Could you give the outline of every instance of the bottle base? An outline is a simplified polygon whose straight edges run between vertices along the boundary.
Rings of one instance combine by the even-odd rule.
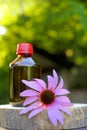
[[[23,107],[23,102],[10,102],[10,105],[14,107]]]

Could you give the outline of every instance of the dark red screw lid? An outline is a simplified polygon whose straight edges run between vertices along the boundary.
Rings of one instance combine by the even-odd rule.
[[[19,43],[18,45],[17,43],[17,48],[16,52],[17,56],[19,53],[19,55],[23,54],[27,54],[32,55],[33,53],[33,45],[30,43]]]

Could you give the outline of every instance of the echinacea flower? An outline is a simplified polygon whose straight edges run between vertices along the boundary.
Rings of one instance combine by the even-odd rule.
[[[25,108],[21,110],[19,114],[24,114],[30,112],[28,117],[29,119],[46,109],[48,114],[48,116],[51,122],[56,126],[58,121],[63,125],[64,121],[62,114],[62,112],[67,113],[65,114],[71,115],[71,113],[68,109],[67,107],[71,106],[72,105],[68,97],[64,95],[71,93],[68,90],[63,88],[64,83],[62,77],[59,78],[55,70],[53,70],[53,76],[48,75],[47,77],[48,81],[48,85],[46,87],[46,83],[41,79],[38,79],[36,78],[30,81],[24,80],[21,81],[25,84],[25,85],[29,87],[29,89],[25,90],[22,92],[20,94],[21,97],[25,97],[25,102],[24,100],[23,106],[27,106]]]

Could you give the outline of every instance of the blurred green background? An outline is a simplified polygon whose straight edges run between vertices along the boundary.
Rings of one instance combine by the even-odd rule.
[[[18,43],[25,42],[29,42],[33,44],[35,52],[34,58],[41,64],[43,75],[44,78],[46,74],[51,73],[52,69],[55,68],[59,74],[61,74],[64,78],[65,82],[65,86],[72,91],[73,89],[75,93],[72,94],[72,97],[74,97],[74,94],[78,95],[74,101],[78,101],[79,102],[78,100],[81,95],[79,95],[77,90],[81,90],[81,94],[83,89],[83,96],[87,91],[87,1],[85,0],[51,0],[0,0],[0,104],[9,102],[9,64],[12,60],[16,58],[16,47]],[[83,102],[85,102],[86,97],[84,97]]]

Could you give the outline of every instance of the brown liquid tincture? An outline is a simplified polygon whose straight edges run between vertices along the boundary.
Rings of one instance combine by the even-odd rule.
[[[24,99],[19,96],[20,92],[24,91],[27,87],[22,83],[22,79],[29,80],[33,79],[34,78],[40,78],[41,76],[41,72],[40,65],[36,63],[35,62],[32,58],[31,56],[33,55],[33,48],[32,44],[28,43],[21,43],[17,45],[17,51],[16,53],[18,56],[14,61],[10,63],[9,67],[10,69],[9,75],[10,79],[9,77],[10,83],[10,103],[14,106],[22,106],[22,103]]]

